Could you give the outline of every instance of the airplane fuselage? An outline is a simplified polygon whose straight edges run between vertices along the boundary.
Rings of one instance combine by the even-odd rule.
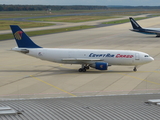
[[[137,68],[135,68],[139,65],[142,65],[150,62],[154,60],[154,59],[147,54],[143,52],[127,50],[111,50],[91,49],[74,49],[54,48],[43,48],[40,46],[34,43],[23,31],[19,26],[15,25],[10,25],[13,35],[16,41],[18,47],[13,48],[12,50],[41,59],[53,62],[68,64],[81,64],[81,68],[79,68],[78,72],[84,72],[91,67],[96,69],[99,70],[108,70],[108,66],[115,65],[121,65],[130,66],[134,66],[134,67],[133,71],[137,71]]]
[[[140,29],[129,29],[132,31],[141,33],[146,34],[154,34],[159,35],[160,33],[160,28],[142,28]]]
[[[154,59],[147,54],[142,52],[136,51],[117,50],[107,50],[83,49],[68,49],[50,48],[38,48],[34,49],[30,48],[13,48],[12,50],[21,52],[23,50],[27,50],[30,52],[26,53],[26,54],[34,57],[53,62],[68,64],[83,64],[85,61],[85,64],[92,64],[96,62],[94,61],[100,61],[108,63],[108,65],[121,65],[132,66],[136,66],[140,65],[145,64],[152,61]]]

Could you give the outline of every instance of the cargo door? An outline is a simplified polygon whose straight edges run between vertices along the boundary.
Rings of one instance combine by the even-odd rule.
[[[135,56],[135,60],[140,60],[140,58],[139,53],[136,53]]]

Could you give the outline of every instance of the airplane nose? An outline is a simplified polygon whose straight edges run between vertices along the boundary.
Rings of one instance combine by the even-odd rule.
[[[153,61],[155,59],[151,57],[150,56],[150,60]]]

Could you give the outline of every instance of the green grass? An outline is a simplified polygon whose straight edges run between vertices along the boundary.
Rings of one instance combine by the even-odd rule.
[[[30,22],[26,22],[12,21],[0,21],[0,30],[8,30],[11,28],[8,26],[13,25],[18,25],[22,27],[23,28],[27,28],[40,27],[48,26],[55,25],[55,24],[46,23],[42,23],[34,22],[36,23]]]
[[[0,36],[0,40],[4,40],[11,39],[13,38],[13,34],[3,34],[1,35]]]
[[[44,18],[30,19],[28,20],[40,21],[55,22],[71,22],[75,23],[80,22],[90,21],[97,20],[105,19],[116,18],[113,16],[61,16],[59,17],[52,17]]]
[[[83,26],[71,27],[67,28],[55,29],[47,30],[37,31],[33,31],[27,32],[25,33],[29,36],[35,36],[40,35],[51,34],[55,33],[64,32],[77,30],[86,29],[93,28],[96,26],[89,26],[85,25]],[[3,34],[1,35],[0,36],[0,40],[2,40],[13,39],[13,35],[11,34]]]
[[[130,20],[129,19],[125,19],[123,20],[119,20],[113,21],[102,23],[103,24],[120,24],[130,22]],[[142,17],[138,18],[135,18],[135,20],[147,19],[146,18],[148,17]]]
[[[47,10],[43,10],[41,11],[0,11],[0,16],[1,20],[3,18],[16,18],[29,17],[42,16],[57,15],[69,14],[78,13],[86,13],[90,12],[88,13],[97,12],[102,12],[106,10],[54,10],[50,12],[46,11]]]

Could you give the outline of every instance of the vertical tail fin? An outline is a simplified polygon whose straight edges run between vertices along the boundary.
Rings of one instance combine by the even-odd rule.
[[[10,25],[10,27],[12,31],[14,37],[19,48],[41,48],[41,47],[35,44],[25,33],[24,31],[23,33],[23,31],[19,26],[15,25]]]
[[[133,29],[141,29],[142,27],[131,17],[129,18],[132,25]]]

